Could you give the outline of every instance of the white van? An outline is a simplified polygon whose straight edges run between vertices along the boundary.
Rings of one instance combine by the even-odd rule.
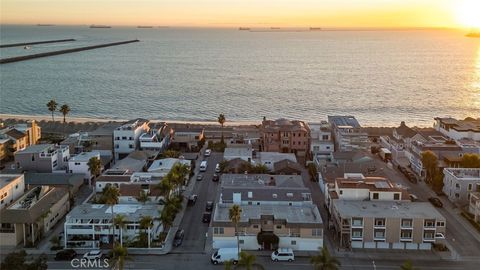
[[[216,173],[220,173],[220,165],[218,162],[216,165],[215,171]]]
[[[271,260],[276,262],[279,261],[286,261],[290,262],[294,261],[294,254],[292,249],[290,248],[280,248],[278,249],[272,253],[271,258]]]
[[[216,252],[212,254],[211,258],[211,262],[214,264],[223,263],[230,260],[233,260],[233,264],[237,264],[239,251],[237,248],[221,248],[216,251]]]
[[[200,167],[200,172],[205,172],[207,169],[207,165],[208,165],[206,160],[205,160],[201,162]]]

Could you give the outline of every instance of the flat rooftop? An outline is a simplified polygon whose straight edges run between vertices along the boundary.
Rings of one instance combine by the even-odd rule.
[[[328,122],[338,127],[339,126],[350,126],[353,128],[359,128],[361,127],[359,123],[355,117],[353,116],[340,116],[336,115],[338,116],[328,116]]]
[[[160,215],[159,211],[163,210],[163,206],[158,205],[144,204],[146,205],[138,204],[118,204],[113,206],[113,210],[116,215],[120,214],[125,215],[126,219],[130,221],[137,221],[141,218],[145,216],[150,216],[154,218]],[[106,216],[111,217],[111,206],[104,204],[83,204],[77,206],[73,208],[67,216],[67,223],[69,219],[104,219]]]
[[[290,188],[301,188],[305,187],[303,181],[302,176],[298,175],[280,175],[258,174],[221,174],[221,187],[235,187],[248,188],[263,187]]]
[[[22,174],[0,174],[0,189],[2,189],[10,183],[16,179],[22,176]]]
[[[69,159],[69,161],[78,162],[88,162],[91,158],[95,157],[99,158],[100,157],[100,153],[96,151],[91,151],[93,152],[83,152],[77,155],[73,156]]]
[[[243,145],[240,147],[229,147],[225,148],[224,152],[224,156],[232,157],[233,156],[237,157],[252,156],[252,147],[247,145],[243,146]]]
[[[259,158],[261,162],[267,161],[271,161],[274,163],[283,160],[287,159],[292,161],[294,162],[298,162],[294,153],[288,153],[268,152],[258,152],[257,155]]]
[[[429,202],[405,202],[383,201],[368,201],[342,200],[336,199],[332,201],[334,207],[339,213],[342,218],[359,217],[368,217],[391,218],[433,218],[441,220],[446,220]]]
[[[18,152],[19,153],[27,154],[31,153],[31,154],[35,153],[39,153],[44,152],[51,148],[53,149],[54,144],[37,144],[35,145],[31,145],[26,148],[25,149]]]
[[[321,225],[323,222],[318,209],[315,205],[310,205],[305,205],[300,206],[272,205],[241,205],[242,212],[241,215],[240,222],[247,222],[251,219],[260,219],[264,215],[273,215],[275,220],[281,219],[286,220],[287,223],[314,224]],[[213,222],[231,222],[229,216],[229,210],[232,205],[230,204],[216,204]]]
[[[480,180],[480,168],[445,168],[444,171],[451,174],[452,175],[459,179],[470,180]]]

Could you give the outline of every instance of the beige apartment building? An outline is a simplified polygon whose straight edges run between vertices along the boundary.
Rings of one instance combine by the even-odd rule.
[[[262,152],[271,152],[294,153],[301,164],[305,163],[310,150],[310,128],[305,122],[296,120],[289,120],[281,118],[276,120],[265,120],[262,122],[261,133]]]
[[[404,202],[382,201],[367,201],[333,200],[333,207],[332,220],[334,229],[341,247],[346,248],[408,249],[409,250],[430,250],[433,244],[444,241],[446,230],[446,220],[429,202]]]
[[[31,121],[31,122],[23,124],[18,124],[11,126],[6,127],[0,130],[0,161],[7,159],[12,158],[14,153],[38,142],[41,137],[41,127],[37,125],[36,121]]]

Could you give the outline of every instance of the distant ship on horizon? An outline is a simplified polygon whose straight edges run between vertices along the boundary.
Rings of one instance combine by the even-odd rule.
[[[248,27],[239,27],[239,30],[243,31],[245,30],[249,31],[247,30],[252,30]]]
[[[43,27],[52,26],[56,26],[53,24],[37,24],[37,26]]]
[[[319,27],[310,27],[309,30],[312,31],[320,31],[323,29]]]
[[[89,29],[90,28],[111,28],[111,26],[105,25],[90,25]]]
[[[153,26],[145,26],[139,25],[141,26],[137,26],[137,28],[153,28]]]

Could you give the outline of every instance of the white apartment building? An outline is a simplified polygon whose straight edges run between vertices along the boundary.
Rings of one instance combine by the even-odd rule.
[[[17,199],[24,194],[25,188],[25,182],[23,174],[0,174],[0,210],[12,203]]]
[[[468,118],[464,120],[458,120],[450,117],[440,118],[442,117],[437,117],[433,119],[435,119],[434,128],[438,131],[447,136],[455,140],[458,140],[466,138],[471,139],[476,141],[480,141],[480,118],[475,119],[471,118]]]
[[[73,156],[69,159],[68,164],[68,168],[70,173],[80,173],[85,175],[84,179],[88,179],[88,180],[92,178],[92,176],[89,169],[88,163],[91,158],[96,158],[100,160],[100,153],[95,151],[91,152],[83,152],[75,156]]]
[[[295,154],[293,153],[288,153],[268,152],[259,152],[255,155],[257,156],[256,162],[260,164],[264,165],[268,168],[269,172],[274,170],[274,164],[280,161],[284,160],[288,160],[292,162],[297,163],[297,159]]]
[[[444,168],[443,192],[446,194],[449,200],[460,205],[464,205],[468,204],[470,197],[470,193],[480,190],[480,168]]]
[[[67,214],[64,226],[64,248],[84,248],[93,249],[98,248],[105,244],[111,243],[113,234],[111,227],[112,223],[112,206],[100,204],[83,204],[75,207]],[[125,229],[115,228],[115,240],[120,242],[120,237],[125,241],[132,241],[139,235],[142,230],[140,228],[140,221],[142,217],[149,216],[153,218],[153,225],[147,230],[148,240],[148,248],[151,248],[151,242],[156,239],[163,230],[163,226],[159,220],[160,214],[163,206],[148,204],[144,205],[140,204],[118,204],[113,206],[113,212],[117,215],[124,215],[128,221]]]
[[[470,198],[468,211],[473,215],[474,215],[474,219],[476,222],[480,222],[480,192],[474,192],[470,193]]]
[[[15,162],[17,167],[27,171],[51,173],[55,171],[60,171],[67,172],[68,165],[68,161],[70,157],[69,147],[65,145],[41,144],[32,145],[22,150],[15,153]]]
[[[144,150],[159,151],[164,151],[170,144],[171,140],[173,136],[173,129],[169,128],[165,123],[156,123],[149,131],[142,134],[139,139],[140,143],[140,149]]]
[[[310,150],[314,160],[317,165],[321,164],[325,164],[330,158],[331,153],[334,151],[334,144],[332,134],[332,129],[330,124],[326,121],[322,121],[318,123],[307,123],[310,127],[311,133],[310,132],[311,138]]]
[[[113,132],[114,144],[114,156],[116,160],[122,159],[132,152],[140,149],[140,141],[139,139],[141,135],[149,131],[148,120],[139,118],[139,119],[132,120],[115,129]]]

